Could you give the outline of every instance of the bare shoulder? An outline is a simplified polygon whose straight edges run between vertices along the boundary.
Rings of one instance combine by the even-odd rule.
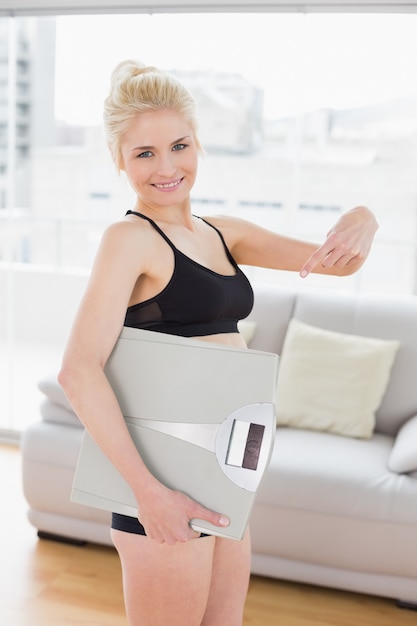
[[[257,228],[255,224],[247,220],[229,215],[213,215],[203,218],[208,222],[220,230],[225,239],[230,247],[233,247]]]
[[[135,258],[143,260],[152,252],[152,247],[154,239],[151,226],[147,221],[138,219],[134,220],[126,217],[107,226],[102,235],[99,251],[99,254],[104,255],[108,254],[121,259],[128,257],[132,263]]]
[[[269,230],[255,223],[245,219],[233,216],[223,215],[215,215],[204,219],[220,230],[229,248],[233,254],[239,254],[247,249],[263,248],[266,245],[270,245],[272,239],[274,244],[280,241],[282,237],[280,234]]]
[[[136,241],[139,237],[145,241],[150,230],[150,225],[146,220],[133,219],[126,215],[126,217],[112,223],[106,227],[103,233],[103,241],[116,243],[119,242],[127,244],[131,241]]]
[[[84,298],[84,305],[83,310],[89,312],[93,311],[95,318],[100,319],[104,316],[107,322],[110,317],[109,312],[113,311],[114,319],[122,319],[135,285],[140,276],[149,272],[153,260],[152,239],[144,221],[140,220],[134,221],[127,219],[122,219],[108,225],[103,232],[97,253],[93,264]]]
[[[299,270],[307,258],[313,253],[316,248],[314,244],[290,238],[245,219],[230,216],[213,216],[207,220],[221,231],[234,258],[238,264],[249,265],[282,270]]]

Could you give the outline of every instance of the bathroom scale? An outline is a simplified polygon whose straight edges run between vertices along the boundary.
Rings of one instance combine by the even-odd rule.
[[[118,401],[131,437],[144,462],[155,477],[168,487],[182,492],[208,508],[228,516],[230,523],[226,528],[217,527],[203,520],[193,519],[190,523],[195,531],[240,540],[244,535],[257,492],[270,461],[276,430],[276,413],[275,409],[278,363],[276,354],[128,327],[124,326],[105,367],[105,373]],[[86,430],[80,450],[73,483],[71,500],[78,503],[140,518],[135,498],[129,486]]]

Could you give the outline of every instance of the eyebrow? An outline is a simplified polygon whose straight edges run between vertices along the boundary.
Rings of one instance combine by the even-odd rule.
[[[153,150],[155,146],[139,146],[132,148],[132,151],[142,151]],[[190,135],[186,135],[177,139],[170,144],[170,146],[173,146],[185,140],[190,138]]]

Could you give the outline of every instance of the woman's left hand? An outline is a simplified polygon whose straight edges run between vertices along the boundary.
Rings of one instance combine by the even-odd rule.
[[[309,258],[300,270],[300,276],[304,278],[318,266],[329,268],[333,267],[342,268],[352,264],[352,273],[360,267],[368,256],[374,236],[378,228],[378,224],[373,214],[367,207],[359,206],[342,215],[328,233],[326,240]]]

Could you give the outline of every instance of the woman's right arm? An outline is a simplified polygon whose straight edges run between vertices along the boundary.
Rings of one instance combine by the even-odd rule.
[[[109,227],[104,234],[93,266],[90,279],[76,316],[64,354],[62,365],[58,378],[74,410],[83,424],[117,468],[133,487],[136,479],[139,483],[146,479],[147,471],[143,464],[139,455],[135,451],[117,401],[104,373],[104,367],[122,328],[128,301],[137,277],[144,270],[134,263],[139,254],[132,255],[132,246],[138,236],[128,223],[120,222]]]
[[[149,536],[160,542],[174,543],[178,541],[185,541],[195,536],[188,523],[191,518],[203,518],[217,525],[222,525],[219,514],[211,512],[180,493],[169,490],[153,477],[143,462],[132,441],[116,398],[104,372],[104,367],[120,333],[131,293],[139,276],[146,272],[147,244],[143,231],[127,221],[113,224],[105,232],[94,263],[90,279],[71,331],[58,379],[78,417],[90,434],[131,487],[138,502],[142,522]]]

